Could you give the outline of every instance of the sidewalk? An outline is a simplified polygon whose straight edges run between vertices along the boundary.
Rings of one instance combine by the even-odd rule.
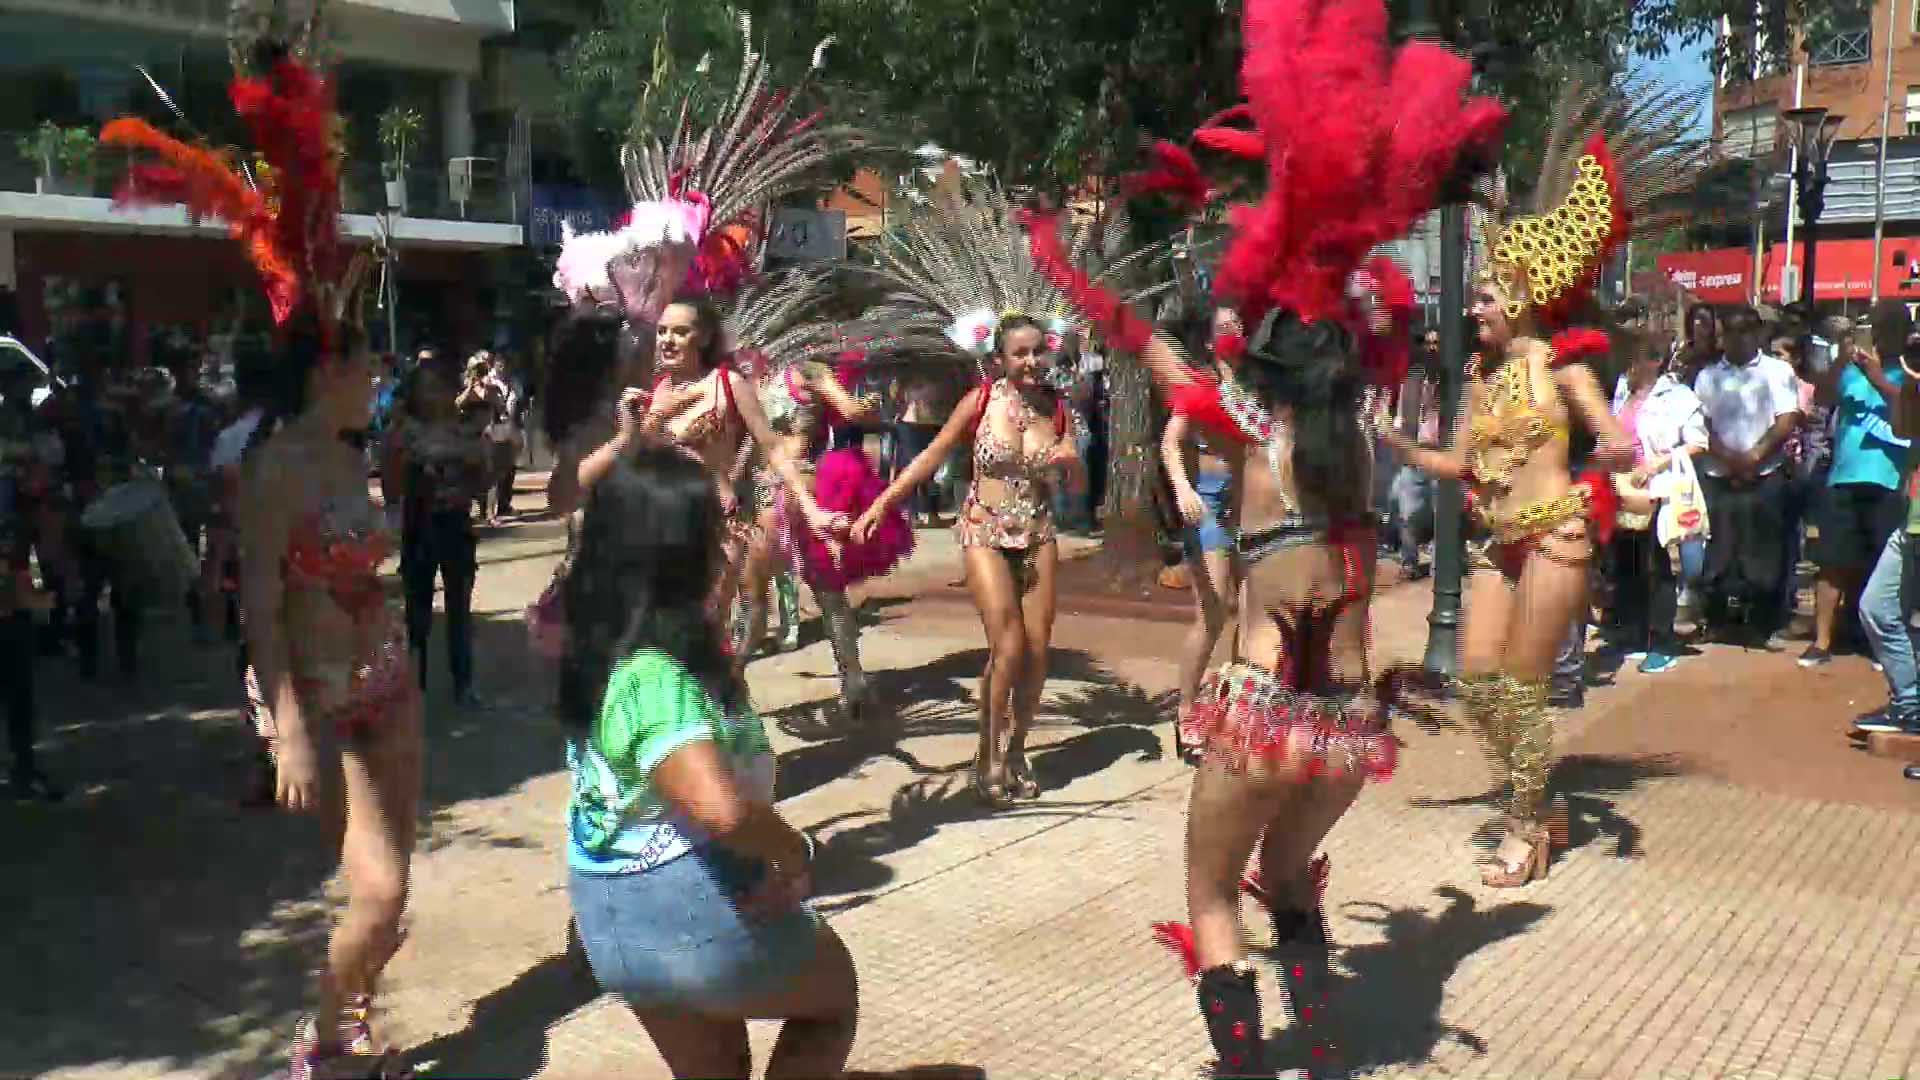
[[[1480,887],[1468,838],[1492,814],[1479,750],[1464,736],[1406,726],[1402,774],[1369,790],[1332,836],[1329,910],[1344,982],[1335,1009],[1351,1065],[1379,1076],[1546,1078],[1698,1077],[1893,1078],[1920,1068],[1920,859],[1920,813],[1872,787],[1866,764],[1810,734],[1802,750],[1844,786],[1822,798],[1755,785],[1740,755],[1703,759],[1692,747],[1749,723],[1784,738],[1794,718],[1766,720],[1792,658],[1714,653],[1655,680],[1627,671],[1563,724],[1558,786],[1572,795],[1575,844],[1545,883],[1514,894]],[[856,738],[837,731],[833,661],[815,623],[801,651],[756,662],[749,675],[780,755],[783,810],[822,839],[818,899],[857,957],[864,1004],[854,1066],[874,1071],[952,1064],[1006,1078],[1187,1077],[1209,1056],[1189,986],[1147,933],[1151,920],[1184,917],[1182,854],[1186,770],[1163,751],[1179,624],[1063,614],[1034,758],[1047,794],[1033,807],[986,816],[966,791],[983,646],[971,607],[938,588],[907,604],[893,594],[952,578],[950,534],[923,531],[914,563],[867,604],[863,654],[898,718],[893,736]],[[19,946],[0,1000],[0,1077],[253,1077],[270,1067],[299,1008],[298,974],[324,924],[315,898],[327,871],[299,822],[231,811],[227,759],[242,748],[223,653],[194,651],[174,624],[157,628],[150,687],[127,700],[50,673],[50,764],[85,789],[67,807],[0,806],[7,844],[0,908]],[[406,945],[383,997],[393,1028],[432,1076],[665,1077],[659,1058],[626,1010],[580,982],[560,953],[567,912],[560,844],[565,789],[545,670],[527,655],[517,613],[546,583],[561,529],[542,521],[485,540],[478,609],[483,686],[501,708],[463,716],[444,703],[444,667],[433,670],[427,800]],[[1408,585],[1377,599],[1375,645],[1382,659],[1419,655],[1428,594]],[[1863,697],[1872,679],[1838,663],[1820,692]],[[754,1025],[762,1062],[773,1028]]]

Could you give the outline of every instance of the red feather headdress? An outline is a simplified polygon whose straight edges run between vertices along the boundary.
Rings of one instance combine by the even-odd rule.
[[[1215,289],[1252,326],[1275,308],[1288,308],[1304,321],[1337,320],[1356,332],[1371,380],[1394,385],[1404,374],[1414,289],[1403,272],[1385,258],[1368,259],[1377,246],[1401,236],[1435,205],[1463,168],[1490,158],[1504,128],[1506,110],[1491,98],[1466,96],[1472,71],[1468,60],[1440,46],[1417,42],[1395,47],[1388,40],[1387,12],[1381,0],[1246,0],[1241,80],[1246,102],[1217,114],[1194,133],[1194,144],[1265,165],[1267,187],[1258,203],[1231,212],[1232,237],[1217,274]],[[1165,193],[1190,206],[1203,206],[1219,193],[1206,183],[1191,155],[1170,143],[1154,147],[1155,168],[1128,180],[1129,193]],[[1045,227],[1035,227],[1034,254],[1089,314],[1121,325],[1121,341],[1145,331],[1058,259],[1058,245]]]
[[[225,221],[232,236],[244,246],[267,295],[276,325],[284,325],[298,309],[312,311],[329,337],[351,313],[351,301],[364,261],[350,257],[342,240],[340,216],[340,153],[333,87],[325,76],[291,55],[281,55],[259,76],[237,75],[229,86],[229,98],[255,143],[260,165],[250,172],[230,152],[176,139],[135,118],[120,118],[105,125],[99,138],[102,144],[147,153],[153,160],[134,163],[116,194],[117,205],[184,205],[192,217]]]

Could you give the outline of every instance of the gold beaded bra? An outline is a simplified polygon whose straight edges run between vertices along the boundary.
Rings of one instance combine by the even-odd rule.
[[[1487,383],[1486,392],[1471,418],[1468,431],[1467,464],[1472,480],[1496,497],[1510,492],[1513,471],[1535,450],[1554,440],[1566,441],[1570,435],[1566,423],[1550,419],[1533,399],[1530,366],[1524,356],[1510,357]],[[1469,378],[1478,378],[1479,357],[1469,366]]]

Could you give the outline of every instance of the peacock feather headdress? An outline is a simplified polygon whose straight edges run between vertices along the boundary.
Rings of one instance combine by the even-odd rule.
[[[989,348],[996,323],[1009,313],[1027,315],[1062,337],[1083,321],[1079,312],[1033,257],[1027,234],[1007,194],[990,181],[961,177],[953,188],[940,191],[912,210],[876,249],[877,273],[889,290],[882,302],[867,312],[863,321],[890,333],[890,349],[951,358],[976,357]],[[1123,207],[1105,222],[1096,222],[1091,214],[1077,216],[1062,228],[1058,239],[1066,257],[1077,265],[1097,258],[1105,266],[1096,279],[1114,283],[1136,275],[1162,248],[1162,244],[1127,252],[1128,224]],[[1127,302],[1144,299],[1172,286],[1168,281],[1134,291]]]
[[[611,233],[566,234],[553,282],[576,303],[619,303],[632,322],[652,322],[675,292],[687,289],[725,301],[747,286],[763,254],[770,230],[768,207],[823,180],[828,167],[869,144],[867,137],[850,127],[823,124],[820,115],[794,115],[795,91],[772,89],[767,59],[753,48],[751,19],[739,17],[744,53],[738,83],[711,126],[697,131],[688,119],[684,102],[680,120],[667,138],[630,143],[621,150],[622,166],[633,207]],[[821,67],[830,38],[815,46],[812,68]]]

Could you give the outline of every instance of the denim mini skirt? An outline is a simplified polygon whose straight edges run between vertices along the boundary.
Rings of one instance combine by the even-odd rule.
[[[783,913],[748,917],[735,906],[758,882],[765,866],[714,845],[704,845],[668,862],[641,872],[610,874],[571,871],[569,889],[580,939],[598,983],[637,1007],[720,1008],[780,988],[812,963],[817,939],[817,917],[805,906]]]
[[[1229,513],[1231,474],[1225,470],[1200,468],[1194,478],[1194,487],[1207,511],[1201,523],[1186,527],[1183,538],[1189,554],[1216,552],[1231,548],[1233,541],[1225,526]]]

